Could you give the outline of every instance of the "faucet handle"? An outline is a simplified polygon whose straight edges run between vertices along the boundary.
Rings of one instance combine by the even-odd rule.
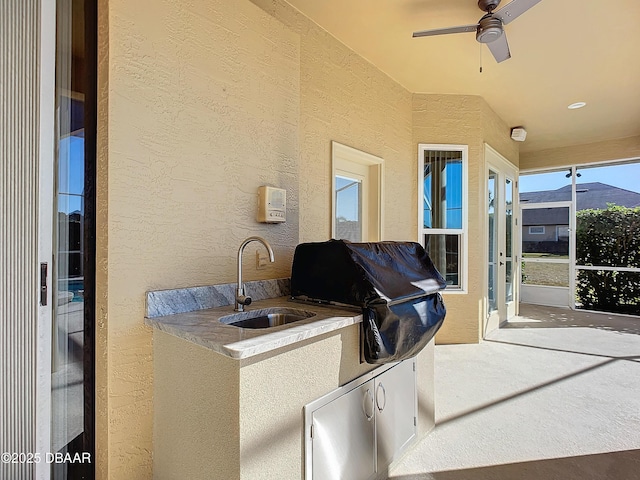
[[[240,295],[236,296],[236,302],[239,304],[246,306],[250,305],[252,302],[252,298],[249,296],[243,295]]]

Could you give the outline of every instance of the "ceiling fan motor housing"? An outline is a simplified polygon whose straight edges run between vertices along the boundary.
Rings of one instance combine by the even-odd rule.
[[[501,0],[479,0],[478,3],[478,7],[482,10],[486,12],[489,12],[495,10],[500,3]]]
[[[490,43],[498,39],[503,33],[502,20],[489,15],[482,18],[478,24],[476,36],[477,41],[481,43]]]

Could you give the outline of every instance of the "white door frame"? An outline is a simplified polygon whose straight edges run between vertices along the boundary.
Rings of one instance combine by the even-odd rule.
[[[520,235],[518,229],[519,220],[518,197],[518,169],[489,145],[485,143],[485,176],[484,181],[485,189],[488,184],[490,171],[497,173],[496,186],[498,204],[495,206],[494,227],[498,242],[498,252],[506,252],[506,223],[505,183],[507,178],[513,181],[512,202],[512,247],[511,266],[513,296],[510,302],[506,302],[506,260],[500,265],[500,255],[494,259],[498,264],[496,283],[496,299],[497,311],[489,312],[488,290],[489,286],[489,259],[488,216],[489,206],[488,189],[485,193],[485,209],[487,232],[484,239],[484,305],[484,314],[483,337],[487,334],[518,314],[519,294],[519,285],[518,278],[520,270],[519,261],[520,249],[518,248]]]
[[[55,73],[56,51],[56,0],[40,0],[40,48],[39,153],[39,190],[38,247],[40,264],[47,263],[47,280],[48,289],[46,306],[40,303],[37,330],[36,384],[35,401],[36,450],[43,461],[35,464],[35,478],[39,480],[49,480],[51,472],[51,465],[44,461],[47,453],[51,451],[51,369],[52,335],[52,318],[54,306],[52,278],[54,269],[53,260],[53,226],[54,214],[52,207],[54,196],[55,122]]]
[[[531,259],[525,260],[522,251],[522,241],[519,242],[519,246],[520,258],[526,263],[547,263],[568,264],[569,282],[568,287],[537,285],[531,285],[521,284],[520,288],[521,292],[521,298],[523,302],[538,305],[569,308],[575,309],[575,301],[571,302],[575,291],[576,272],[575,265],[575,214],[573,201],[561,201],[559,202],[527,203],[520,206],[521,217],[522,219],[522,210],[542,208],[569,208],[569,214],[568,222],[569,230],[569,252],[568,259],[551,259],[541,260]]]

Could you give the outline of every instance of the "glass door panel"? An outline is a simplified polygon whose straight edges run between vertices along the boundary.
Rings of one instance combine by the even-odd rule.
[[[570,306],[570,267],[571,237],[570,233],[571,203],[564,202],[551,207],[546,204],[528,204],[522,208],[522,250],[521,297],[523,302],[543,305],[558,306]]]
[[[488,309],[490,315],[497,310],[497,268],[496,264],[498,244],[495,206],[497,194],[496,182],[497,174],[490,170],[488,180],[488,263]]]
[[[513,302],[514,296],[514,287],[512,275],[513,267],[513,195],[513,180],[508,178],[505,181],[505,232],[504,230],[505,240],[504,260],[505,266],[505,301],[508,303]]]
[[[84,306],[85,154],[85,110],[84,106],[86,90],[85,61],[85,0],[57,0],[56,83],[55,87],[56,129],[56,152],[55,221],[53,285],[54,310],[52,330],[51,415],[51,452],[72,455],[84,452],[87,445],[85,434],[85,322]],[[53,462],[51,466],[51,478],[57,480],[87,478],[91,466]]]

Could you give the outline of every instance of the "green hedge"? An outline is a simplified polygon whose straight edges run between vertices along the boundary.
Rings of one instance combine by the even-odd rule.
[[[577,254],[577,265],[589,265],[619,267],[640,267],[640,207],[628,208],[609,204],[606,210],[585,210],[577,212],[576,250]],[[635,273],[612,271],[599,271],[579,270],[576,287],[578,300],[586,308],[611,312],[640,314],[640,273]]]

